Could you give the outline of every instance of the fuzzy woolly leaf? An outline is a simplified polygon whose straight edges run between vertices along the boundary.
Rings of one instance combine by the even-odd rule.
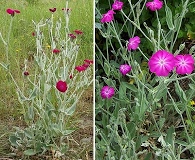
[[[138,91],[136,87],[134,86],[136,85],[130,84],[127,82],[122,82],[122,86],[123,85],[130,90],[134,92],[137,92]]]
[[[187,101],[187,98],[185,93],[179,84],[179,82],[176,82],[175,85],[175,90],[177,94],[183,101]]]
[[[174,141],[173,143],[174,139],[174,134],[175,130],[173,126],[171,127],[167,130],[167,134],[165,140],[165,141],[171,145],[173,145]]]
[[[24,151],[24,155],[31,156],[36,154],[36,150],[35,152],[33,149],[29,149]]]
[[[104,65],[104,70],[107,76],[109,77],[110,75],[110,65],[109,64],[105,62]]]
[[[66,109],[65,109],[64,113],[67,115],[72,115],[74,112],[76,108],[76,103],[74,103],[72,106]],[[74,101],[76,102],[78,101]]]
[[[166,20],[168,27],[170,30],[174,30],[175,28],[173,24],[172,13],[171,9],[166,5],[165,9],[166,13]]]
[[[19,146],[17,141],[20,139],[14,135],[11,135],[9,138],[9,140],[12,146],[18,147]]]

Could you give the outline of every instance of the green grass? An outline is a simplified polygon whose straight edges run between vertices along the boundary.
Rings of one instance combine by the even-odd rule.
[[[42,18],[46,19],[51,17],[51,12],[49,12],[49,8],[57,7],[57,11],[54,14],[54,20],[58,20],[59,16],[63,18],[63,12],[61,9],[65,7],[66,1],[54,0],[56,1],[41,1],[36,5],[28,5],[25,1],[21,2],[12,2],[11,0],[5,1],[7,0],[2,0],[1,3],[4,4],[0,6],[0,10],[2,18],[0,19],[0,23],[1,27],[0,30],[4,38],[6,38],[10,22],[11,16],[4,11],[8,8],[12,8],[20,10],[22,13],[15,15],[13,25],[13,27],[10,40],[11,40],[10,46],[11,54],[18,54],[17,57],[26,57],[28,52],[35,49],[34,41],[32,35],[33,30],[34,32],[34,27],[32,21],[39,22]],[[84,1],[84,0],[77,1],[74,0],[69,2],[69,8],[72,9],[70,17],[70,31],[77,29],[81,29],[84,33],[82,39],[80,51],[80,59],[88,58],[92,58],[93,38],[93,0]],[[15,52],[19,49],[19,53]],[[1,51],[0,51],[3,56],[2,49]]]
[[[32,35],[32,32],[34,32],[34,27],[32,21],[38,22],[42,19],[46,19],[51,17],[51,13],[48,9],[56,6],[57,10],[54,14],[54,21],[58,21],[59,17],[64,18],[62,8],[64,8],[67,0],[38,0],[35,5],[29,4],[26,0],[21,1],[1,0],[0,5],[0,12],[1,16],[0,21],[0,31],[4,39],[7,40],[8,30],[10,23],[11,16],[6,13],[6,9],[9,8],[17,9],[21,11],[21,13],[14,16],[12,30],[10,35],[9,52],[10,63],[10,68],[12,72],[14,77],[18,82],[22,84],[22,75],[24,63],[24,59],[31,59],[31,55],[36,51],[35,39]],[[18,101],[17,96],[15,92],[15,87],[10,78],[2,67],[0,67],[0,80],[2,85],[0,87],[0,110],[1,108],[0,116],[0,120],[1,124],[0,129],[0,156],[9,153],[9,146],[7,146],[8,143],[7,136],[1,136],[11,130],[12,130],[12,126],[19,125],[17,126],[23,125],[20,105]],[[70,0],[69,3],[69,8],[71,8],[70,23],[70,31],[72,32],[76,29],[82,30],[84,34],[79,38],[78,43],[80,46],[77,65],[82,64],[84,59],[93,59],[93,0]],[[76,114],[79,119],[83,112],[83,107],[85,108],[86,117],[91,119],[92,115],[92,102],[90,102],[84,107],[82,102],[89,96],[85,93],[85,97],[79,102],[79,106]],[[0,62],[6,62],[5,47],[0,39]],[[10,127],[5,127],[12,118],[11,123],[9,122]],[[92,93],[92,85],[88,92]],[[80,139],[84,138],[86,135],[80,136]],[[79,155],[81,156],[76,158],[80,158],[84,155]],[[81,153],[85,153],[85,151]]]

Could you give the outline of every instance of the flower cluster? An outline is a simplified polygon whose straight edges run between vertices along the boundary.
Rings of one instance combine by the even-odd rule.
[[[56,11],[56,8],[50,8],[49,11],[53,13]]]
[[[83,71],[85,71],[92,63],[93,65],[93,60],[85,59],[84,62],[84,64],[80,66],[76,66],[75,69],[80,72]],[[59,80],[56,84],[56,88],[61,92],[66,92],[68,88],[68,86],[66,82],[62,80]],[[72,73],[71,75],[70,73],[69,78],[72,79],[73,77]]]
[[[183,75],[186,74],[190,74],[193,72],[194,68],[194,61],[195,63],[193,56],[189,54],[179,55],[174,56],[173,54],[165,50],[159,50],[151,56],[148,62],[149,70],[153,73],[154,73],[158,76],[168,76],[170,72],[172,72],[176,67],[176,73],[179,74]],[[104,99],[108,98],[109,100],[114,94],[114,90],[113,88],[108,86],[104,86],[101,91],[101,97]],[[137,36],[129,39],[128,50],[133,49],[131,50],[135,50],[138,46],[140,42],[140,38]],[[125,76],[127,74],[132,70],[131,66],[127,64],[122,64],[119,69],[120,73]]]
[[[82,35],[83,34],[83,31],[77,29],[77,30],[72,31],[75,33],[75,34],[71,33],[67,35],[69,36],[71,39],[75,39],[76,38],[76,35]],[[75,35],[75,34],[77,34]]]
[[[114,13],[115,15],[114,9],[115,11],[119,11],[121,10],[123,6],[123,2],[119,1],[120,0],[115,0],[113,4],[112,5],[112,9],[107,12],[108,13],[103,14],[101,20],[100,19],[101,23],[105,23],[110,22],[114,19]],[[147,2],[146,4],[146,8],[150,9],[152,11],[160,10],[162,8],[163,4],[163,2],[159,0],[154,0],[150,2]]]
[[[108,13],[103,14],[101,19],[101,23],[111,22],[114,18],[114,14],[115,14],[114,10],[118,11],[122,9],[123,5],[123,2],[119,1],[120,0],[115,0],[115,1],[112,5],[112,9],[107,12]]]
[[[168,75],[174,68],[176,65],[176,72],[179,74],[184,74],[188,73],[188,74],[192,72],[194,68],[193,64],[194,60],[193,60],[192,56],[188,55],[189,56],[181,56],[179,55],[175,57],[170,53],[166,52],[168,51],[161,50],[161,51],[156,52],[150,59],[148,63],[150,71],[154,73],[158,76],[168,76]],[[119,1],[120,0],[115,0],[113,4],[112,5],[112,9],[107,12],[108,13],[103,14],[101,19],[101,23],[111,22],[114,18],[114,14],[117,14],[113,11],[121,10],[123,6],[123,2]],[[140,37],[136,36],[131,38],[130,38],[127,45],[127,49],[128,51],[135,50],[139,47],[140,41]],[[163,6],[163,2],[159,0],[154,0],[146,3],[146,8],[147,8],[152,11],[160,10]],[[108,86],[104,86],[101,91],[101,97],[104,98],[111,98],[114,94],[114,90],[113,88]],[[120,73],[124,76],[129,73],[132,69],[130,65],[126,64],[122,64],[119,69]]]
[[[49,11],[53,13],[56,12],[57,8],[53,7],[55,8],[50,8]],[[62,8],[62,10],[67,12],[68,13],[72,10],[69,8],[65,9],[67,8]]]
[[[152,11],[160,10],[162,8],[163,4],[163,2],[159,0],[153,0],[152,2],[148,2],[146,3],[146,7]]]
[[[79,66],[74,67],[76,68],[75,69],[79,72],[85,71],[92,63],[93,65],[93,60],[89,60],[87,59],[83,61],[85,62],[81,65]]]
[[[13,9],[9,8],[5,11],[13,17],[15,14],[16,13],[20,13],[20,11],[15,9]]]
[[[158,51],[151,56],[153,57],[150,58],[148,63],[150,71],[158,76],[168,76],[171,71],[176,67],[176,73],[179,74],[183,75],[186,74],[191,74],[194,69],[194,60],[193,56],[189,54],[183,55],[176,55],[174,58],[173,54],[170,53],[164,50],[160,50]]]

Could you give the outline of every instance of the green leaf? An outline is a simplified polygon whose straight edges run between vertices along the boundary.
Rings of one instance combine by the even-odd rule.
[[[185,93],[179,84],[178,80],[177,82],[176,80],[175,86],[175,90],[177,94],[181,99],[181,100],[186,102],[187,100],[186,94]]]
[[[24,151],[24,155],[31,156],[36,154],[36,151],[32,149],[29,149]]]
[[[29,106],[28,109],[28,120],[33,120],[34,118],[34,107],[33,106]]]
[[[146,158],[145,156],[144,160],[151,160],[152,156],[152,153],[147,153]]]
[[[100,29],[102,29],[102,25],[103,24],[99,23],[96,22],[95,24],[95,28]]]
[[[61,148],[60,146],[61,152],[62,153],[66,153],[68,149],[68,147],[66,143],[61,143]]]
[[[125,99],[127,97],[126,92],[126,87],[127,86],[123,85],[123,81],[120,85],[119,90],[119,99]]]
[[[195,45],[194,45],[190,48],[189,53],[189,54],[193,54],[193,53],[195,50]],[[195,38],[194,37],[194,39],[195,39]]]
[[[167,130],[167,134],[165,139],[166,143],[169,143],[170,145],[174,145],[174,141],[173,143],[174,139],[174,133],[175,131],[173,126],[172,126]]]
[[[33,134],[32,130],[25,129],[24,132],[25,136],[31,139],[35,136],[33,135],[34,133]]]
[[[154,101],[157,102],[161,100],[161,98],[168,96],[167,95],[167,88],[163,88],[162,90],[157,92],[155,96],[154,94],[154,99],[155,97]]]
[[[110,86],[115,86],[116,85],[116,81],[111,79],[105,78],[107,77],[102,77],[102,78],[107,85]]]
[[[18,147],[19,146],[17,141],[20,139],[14,135],[11,135],[9,138],[9,140],[12,146]]]
[[[44,86],[44,92],[48,92],[51,88],[51,85],[45,83]]]
[[[129,122],[129,124],[128,122],[126,126],[128,130],[130,135],[128,135],[129,137],[129,139],[134,139],[135,137],[136,131],[136,127],[135,123],[131,122]]]
[[[28,100],[31,100],[36,97],[37,93],[37,87],[34,87],[33,91],[32,91],[30,96],[29,96]]]
[[[18,96],[18,99],[21,104],[25,101],[28,100],[19,89],[16,91],[16,92]]]
[[[159,122],[158,120],[159,126],[159,127],[161,130],[165,122],[165,118],[160,118]]]
[[[64,137],[65,136],[70,134],[74,132],[76,130],[66,130],[64,131],[63,132]]]
[[[195,84],[189,84],[189,87],[193,90],[195,90]]]
[[[121,85],[123,85],[130,90],[134,92],[137,92],[137,88],[135,87],[136,86],[127,82],[121,82]]]
[[[110,75],[110,65],[109,64],[105,62],[104,65],[104,70],[108,78]]]
[[[172,12],[170,8],[166,5],[165,7],[166,15],[166,20],[168,27],[170,30],[174,30],[175,28],[173,24]]]
[[[72,115],[74,112],[76,108],[76,105],[77,101],[75,101],[72,105],[72,106],[64,110],[64,113],[67,115]]]

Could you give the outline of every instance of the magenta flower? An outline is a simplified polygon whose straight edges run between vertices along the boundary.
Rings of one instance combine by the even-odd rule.
[[[85,66],[81,65],[82,66],[76,66],[75,69],[79,72],[85,71],[87,68]]]
[[[36,36],[36,33],[34,32],[32,32],[32,36]]]
[[[89,64],[93,64],[93,60],[85,59],[84,62]]]
[[[73,77],[72,73],[71,75],[70,73],[69,78],[72,79]]]
[[[194,59],[192,55],[188,54],[184,55],[177,55],[175,58],[176,73],[179,74],[183,75],[186,74],[191,74],[194,69]]]
[[[129,39],[129,42],[127,46],[128,50],[132,50],[130,49],[135,50],[139,47],[140,42],[140,38],[137,36],[134,37]]]
[[[113,87],[108,86],[104,86],[104,88],[103,86],[100,93],[102,98],[105,99],[109,99],[113,97],[115,93],[115,91]]]
[[[53,49],[53,51],[51,51],[55,54],[57,54],[61,51],[58,49]]]
[[[13,9],[9,8],[5,11],[12,16],[16,15],[14,14],[16,13],[20,13],[20,11],[18,10]]]
[[[83,64],[79,66],[76,66],[75,69],[79,72],[85,71],[92,63],[93,65],[93,60],[91,60],[85,59]]]
[[[146,7],[152,11],[160,10],[162,8],[163,4],[163,2],[159,0],[153,0],[152,2],[148,2],[146,3]]]
[[[49,11],[53,13],[56,11],[56,8],[50,8]]]
[[[27,75],[28,77],[29,73],[28,71],[24,71],[23,73],[26,77]]]
[[[115,1],[112,5],[112,9],[115,10],[121,10],[123,6],[123,2],[118,1],[120,0],[115,0]]]
[[[67,8],[62,8],[62,10],[66,10],[68,12],[72,10],[69,8],[65,9]]]
[[[168,76],[170,72],[174,69],[175,65],[175,63],[173,62],[175,62],[173,54],[170,53],[164,50],[160,50],[158,51],[152,55],[152,57],[150,58],[148,63],[150,71],[154,73],[158,76]]]
[[[116,13],[112,10],[109,10],[107,13],[103,14],[102,18],[101,19],[101,23],[111,22],[114,18],[114,16],[112,16]]]
[[[74,30],[74,32],[78,35],[80,35],[84,33],[80,30]]]
[[[71,33],[67,35],[72,39],[75,39],[77,37],[73,34]]]
[[[81,65],[87,69],[90,65],[89,63],[83,63],[85,64]]]
[[[65,81],[59,80],[56,84],[56,88],[61,92],[65,92],[66,91],[68,87],[67,88],[67,83]]]
[[[131,71],[131,66],[127,64],[122,64],[124,65],[120,65],[119,71],[120,69],[121,74],[125,75]]]

